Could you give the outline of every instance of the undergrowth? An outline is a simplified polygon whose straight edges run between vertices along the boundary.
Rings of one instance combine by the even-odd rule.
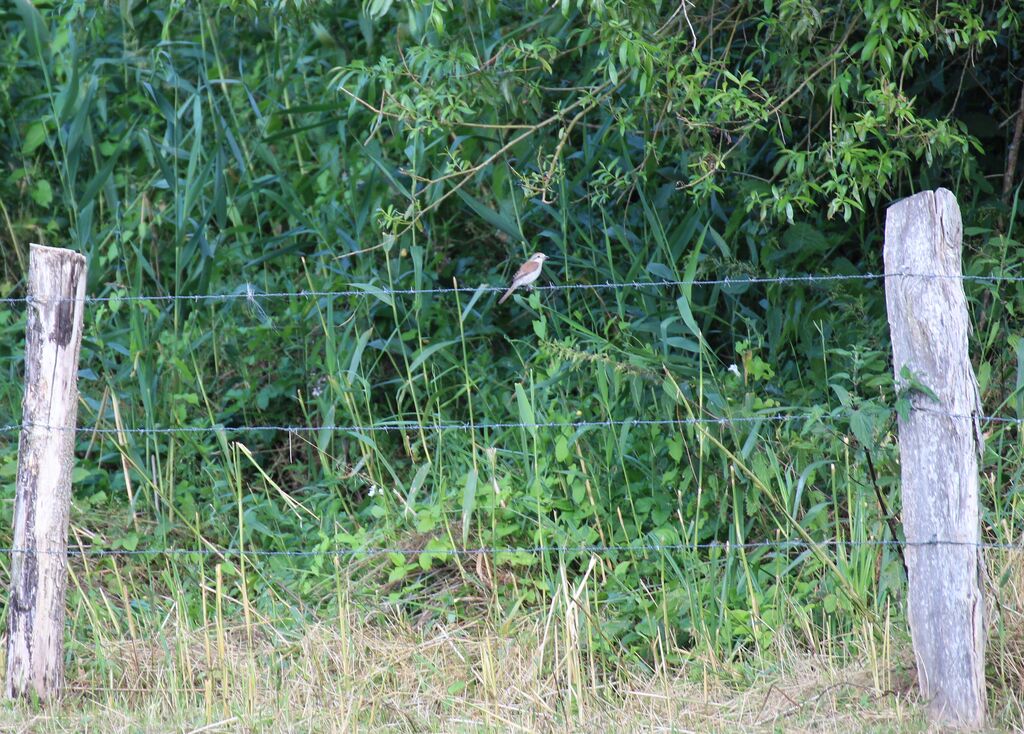
[[[22,296],[28,241],[70,247],[88,255],[90,296],[81,355],[79,425],[74,483],[68,662],[83,725],[104,728],[111,711],[138,706],[152,728],[225,718],[270,730],[275,705],[300,722],[429,728],[475,701],[489,702],[468,718],[489,728],[582,728],[590,713],[616,729],[616,706],[692,728],[771,727],[791,716],[813,731],[822,709],[837,717],[885,700],[880,728],[918,726],[918,710],[906,702],[905,577],[898,549],[899,478],[883,282],[879,279],[771,282],[777,275],[879,273],[885,202],[937,184],[955,188],[966,221],[965,273],[1019,272],[1016,199],[993,186],[1006,133],[976,121],[1016,104],[1008,81],[1021,32],[1012,5],[929,14],[922,3],[861,3],[816,9],[796,2],[681,12],[658,3],[528,3],[535,15],[497,4],[408,3],[273,3],[257,11],[237,3],[13,3],[1,16],[0,297]],[[967,282],[976,366],[986,413],[1022,417],[1018,304],[1024,284]],[[989,424],[983,467],[983,539],[1012,545],[1019,537],[1020,444],[1015,425]],[[1018,723],[1015,604],[1005,569],[991,578],[993,712]],[[0,425],[16,426],[20,414],[24,305],[0,308]],[[550,255],[541,283],[576,287],[671,281],[678,284],[536,290],[498,306],[494,292],[534,249]],[[816,678],[825,708],[778,700],[771,686],[824,659],[828,670],[857,669],[855,684]],[[13,497],[18,432],[0,431],[0,482]],[[344,704],[327,723],[316,709],[328,698]],[[732,696],[736,717],[713,713]],[[703,703],[684,713],[679,698]]]

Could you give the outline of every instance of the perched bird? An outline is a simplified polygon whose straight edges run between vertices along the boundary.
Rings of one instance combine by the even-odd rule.
[[[511,285],[497,303],[502,304],[516,289],[525,286],[529,286],[537,280],[540,275],[544,261],[549,258],[544,254],[539,252],[533,254],[519,269],[515,274],[512,279]]]

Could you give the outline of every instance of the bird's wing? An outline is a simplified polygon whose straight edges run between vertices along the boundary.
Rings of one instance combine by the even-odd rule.
[[[532,273],[541,267],[540,263],[530,260],[523,264],[515,274],[512,279],[513,282]]]

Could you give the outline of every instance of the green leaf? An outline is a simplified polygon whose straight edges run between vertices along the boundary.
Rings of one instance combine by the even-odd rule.
[[[25,135],[22,145],[22,153],[26,155],[30,154],[46,140],[47,135],[45,123],[41,121],[35,121],[29,128]]]
[[[424,463],[417,471],[412,482],[406,498],[406,503],[410,509],[415,509],[414,501],[417,494],[422,486],[431,467],[430,463]]]
[[[830,385],[830,386],[839,399],[842,406],[848,408],[851,406],[851,399],[848,391],[841,386],[834,384]]]
[[[569,453],[568,442],[565,436],[559,436],[556,442],[555,451],[555,456],[557,461],[562,463],[566,462],[570,455]]]
[[[459,342],[457,339],[452,339],[433,343],[419,351],[417,355],[408,368],[410,373],[415,372],[430,356],[436,352]]]
[[[323,427],[317,433],[317,447],[319,451],[323,452],[327,451],[334,436],[334,432],[329,427],[334,425],[336,410],[336,406],[332,403],[329,404],[325,413],[322,417]]]
[[[532,323],[533,330],[539,339],[544,340],[547,338],[547,322],[546,317],[541,316],[541,317],[533,320]]]
[[[462,501],[462,542],[464,547],[467,545],[471,519],[476,503],[477,471],[475,468],[470,470],[467,474],[464,486]]]
[[[30,190],[30,196],[40,206],[47,206],[53,201],[53,192],[49,182],[44,179],[39,179]]]
[[[854,409],[850,415],[850,425],[855,437],[864,448],[869,449],[873,447],[874,443],[874,421],[864,410]]]
[[[349,380],[353,382],[358,378],[361,358],[369,339],[373,332],[371,328],[364,331],[360,336],[351,357],[348,373]]]
[[[1015,348],[1017,364],[1016,377],[1014,392],[1014,400],[1016,412],[1018,418],[1024,417],[1024,339],[1017,339],[1015,345],[1011,339],[1011,343]]]
[[[446,535],[445,537],[433,537],[428,541],[424,550],[418,557],[418,562],[421,569],[425,571],[429,571],[435,560],[442,562],[451,557],[450,551],[454,548]]]
[[[677,306],[683,321],[683,322],[703,346],[704,339],[701,331],[693,316],[687,296],[683,295],[677,299]]]
[[[633,425],[632,421],[627,419],[621,428],[619,438],[619,451],[621,457],[626,457],[628,453],[627,450],[629,443],[628,439]]]
[[[81,65],[77,59],[73,59],[71,65],[72,69],[72,73],[71,77],[57,95],[55,101],[56,117],[59,124],[63,124],[67,122],[71,115],[75,110],[75,104],[78,98],[80,84],[79,77],[79,73]]]
[[[824,611],[828,614],[834,614],[838,606],[838,600],[836,595],[830,593],[826,595],[823,601],[823,605]]]
[[[525,424],[532,437],[536,440],[537,436],[537,431],[533,408],[520,382],[515,385],[515,390],[520,421]]]
[[[464,323],[473,307],[480,298],[489,291],[489,286],[485,283],[481,283],[473,293],[472,296],[467,304],[463,309],[461,315],[461,321]]]
[[[423,571],[429,571],[432,565],[433,560],[437,557],[433,554],[425,553],[421,553],[418,558],[418,563],[420,567]]]
[[[120,156],[121,149],[118,149],[116,153],[107,160],[101,168],[90,180],[85,187],[83,192],[79,199],[79,204],[83,206],[93,200],[100,189],[104,185],[111,174]]]
[[[350,287],[364,291],[372,295],[383,303],[389,306],[393,306],[393,299],[392,295],[383,289],[373,285],[357,283],[352,283]]]
[[[987,361],[980,364],[978,370],[977,377],[979,392],[983,395],[987,390],[991,378],[992,370],[992,363]]]
[[[399,581],[405,578],[408,574],[408,567],[404,565],[393,568],[388,577],[388,583],[391,584]]]
[[[919,392],[937,403],[941,402],[938,396],[929,386],[925,385],[915,373],[905,364],[901,367],[900,376],[904,382],[903,393],[914,392]],[[1020,352],[1018,356],[1020,360]],[[1017,380],[1020,381],[1020,376]]]
[[[41,15],[34,5],[27,0],[12,0],[15,8],[25,25],[26,29],[25,37],[28,45],[29,52],[40,61],[46,63],[50,57],[50,36],[48,28]]]
[[[781,238],[787,252],[797,254],[801,258],[816,255],[827,249],[828,242],[824,234],[816,228],[806,223],[796,222],[788,228]]]
[[[480,217],[490,225],[512,237],[515,241],[520,242],[525,239],[517,224],[499,212],[488,207],[481,201],[462,189],[457,189],[456,194]]]

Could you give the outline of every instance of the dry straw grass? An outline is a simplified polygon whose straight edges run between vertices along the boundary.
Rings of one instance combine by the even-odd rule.
[[[105,681],[80,677],[69,682],[72,692],[58,705],[37,711],[24,704],[0,711],[0,730],[7,732],[238,732],[457,731],[564,732],[660,731],[671,732],[923,730],[922,715],[910,691],[878,688],[872,667],[866,663],[840,664],[832,657],[792,652],[761,668],[699,659],[657,672],[632,665],[609,672],[587,666],[574,669],[569,661],[576,655],[539,617],[509,633],[484,624],[434,624],[423,630],[403,621],[365,621],[348,612],[345,627],[316,625],[291,642],[262,638],[249,647],[243,630],[226,635],[219,651],[216,630],[204,629],[171,640],[127,643],[103,649],[103,666],[111,673]],[[96,670],[89,660],[80,665]]]
[[[513,622],[427,623],[345,607],[335,622],[306,627],[299,637],[287,637],[257,628],[213,626],[177,631],[169,618],[162,635],[77,650],[69,674],[69,693],[61,703],[41,709],[22,704],[0,710],[0,730],[7,732],[304,732],[397,731],[603,732],[622,731],[706,732],[763,731],[922,731],[924,717],[905,676],[893,675],[907,666],[866,650],[851,663],[781,645],[750,659],[725,662],[690,652],[681,664],[647,666],[624,660],[612,670],[585,650],[586,630],[570,606],[554,604],[547,614],[519,615]],[[831,647],[849,657],[851,647],[831,641]],[[860,640],[877,637],[877,631],[865,630]]]
[[[923,705],[917,698],[909,641],[890,615],[840,638],[823,629],[773,634],[769,648],[748,650],[722,660],[702,644],[666,655],[654,648],[646,661],[622,652],[617,661],[589,652],[601,624],[585,595],[563,576],[562,590],[545,610],[529,613],[482,604],[472,622],[450,620],[443,612],[413,616],[392,610],[363,609],[339,592],[339,612],[333,619],[299,627],[264,618],[247,610],[225,617],[219,592],[206,606],[207,625],[188,624],[176,605],[161,615],[79,632],[69,646],[68,691],[62,701],[42,707],[22,703],[0,706],[0,732],[104,732],[347,732],[351,731],[442,732],[929,732]],[[1024,570],[1009,553],[988,557],[991,620],[989,651],[992,731],[1013,731],[1024,721],[1022,705]]]

